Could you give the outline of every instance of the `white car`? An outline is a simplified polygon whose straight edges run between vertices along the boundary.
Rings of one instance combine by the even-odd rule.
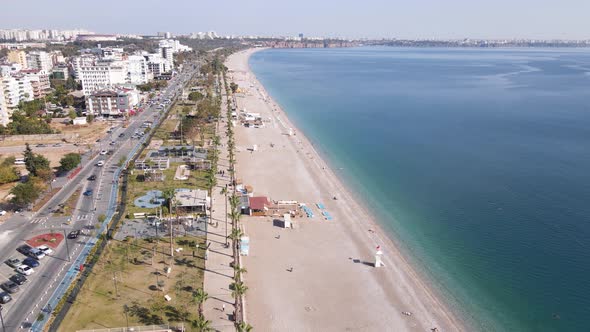
[[[100,150],[100,155],[106,155],[108,152],[106,150],[102,150],[101,152]]]
[[[16,269],[17,272],[27,276],[31,275],[34,271],[33,268],[30,267],[26,265],[20,265],[22,266],[18,266]]]
[[[102,161],[98,161],[96,165],[97,166],[101,167],[104,166],[105,162],[104,164],[104,161],[100,160]]]
[[[0,216],[2,216],[6,215],[7,211],[3,210],[0,210]]]
[[[41,245],[36,248],[45,254],[45,255],[49,255],[53,254],[53,250],[47,246],[45,245]]]

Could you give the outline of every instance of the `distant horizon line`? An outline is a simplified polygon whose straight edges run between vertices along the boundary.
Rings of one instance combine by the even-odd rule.
[[[474,41],[551,41],[578,42],[583,41],[587,42],[590,41],[590,37],[582,38],[528,37],[391,37],[393,36],[385,37],[356,37],[321,35],[312,35],[303,33],[304,39],[343,39],[355,41],[362,41],[397,40],[420,41],[465,41],[469,40]],[[130,36],[139,36],[158,37],[158,33],[166,32],[171,34],[171,37],[182,37],[197,33],[208,33],[212,32],[217,34],[215,30],[197,31],[182,33],[173,33],[170,31],[158,31],[149,33],[109,32],[99,32],[90,30],[86,28],[30,28],[16,27],[6,28],[2,27],[0,30],[20,30],[25,31],[46,30],[69,31],[82,31],[94,34],[107,35]],[[295,38],[299,37],[299,33],[293,34],[280,34],[266,35],[241,33],[243,34],[220,34],[218,38],[222,39],[230,37],[235,38]]]

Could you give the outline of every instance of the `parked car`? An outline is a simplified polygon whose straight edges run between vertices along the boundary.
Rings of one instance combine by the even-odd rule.
[[[11,294],[13,294],[19,291],[20,289],[18,285],[15,282],[11,281],[6,281],[0,285],[0,288]]]
[[[43,252],[46,256],[53,254],[53,250],[46,245],[41,245],[36,248]]]
[[[93,190],[91,189],[86,190],[83,194],[85,196],[91,196],[93,194]]]
[[[24,264],[33,268],[38,267],[40,265],[38,261],[30,257],[27,258],[23,260],[23,264]]]
[[[0,216],[2,216],[6,215],[7,211],[3,210],[0,210]]]
[[[0,302],[1,304],[5,304],[11,301],[12,299],[12,297],[7,293],[0,293]]]
[[[45,254],[40,250],[36,248],[31,248],[28,254],[28,256],[33,258],[39,260],[45,257]]]
[[[28,245],[20,245],[16,250],[22,254],[26,256],[27,256],[32,248]]]
[[[16,268],[16,270],[17,272],[27,276],[28,276],[35,272],[34,271],[33,268],[30,267],[26,265],[22,265]]]
[[[24,275],[20,274],[13,274],[9,279],[15,283],[19,285],[21,285],[25,284],[28,280]]]
[[[89,177],[88,178],[89,181],[93,181],[96,180],[96,175],[92,175]]]
[[[74,230],[70,232],[67,237],[69,238],[67,239],[76,239],[80,234],[80,230]]]
[[[107,150],[102,150],[101,152],[100,150],[100,155],[106,155],[107,154]]]
[[[18,266],[22,265],[22,261],[20,259],[16,258],[11,258],[6,261],[6,264],[13,268],[17,268]]]

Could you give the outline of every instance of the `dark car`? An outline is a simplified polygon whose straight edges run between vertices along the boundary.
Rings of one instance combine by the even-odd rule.
[[[83,194],[85,196],[91,196],[93,194],[93,190],[91,189],[86,190]]]
[[[21,285],[25,284],[28,280],[24,275],[20,274],[14,274],[16,275],[12,275],[9,279],[15,283],[19,285]]]
[[[123,137],[126,135],[124,133],[120,133],[119,136],[119,137]]]
[[[69,238],[67,239],[76,239],[80,234],[80,230],[74,230],[70,232],[67,237]]]
[[[30,246],[26,245],[22,245],[18,247],[17,250],[19,252],[26,256],[29,254],[32,248]]]
[[[12,299],[12,297],[7,293],[0,293],[0,302],[1,304],[5,304],[11,301]]]
[[[15,268],[21,265],[22,265],[22,261],[20,259],[16,258],[11,258],[7,260],[6,263],[8,265],[11,267]]]
[[[13,294],[19,291],[20,290],[19,286],[15,283],[11,281],[8,281],[1,284],[0,287],[1,288],[7,292],[11,294]]]
[[[93,181],[96,180],[96,175],[92,175],[89,177],[88,178],[89,181]]]
[[[37,260],[30,257],[23,259],[23,264],[27,265],[34,268],[39,266],[40,263]]]

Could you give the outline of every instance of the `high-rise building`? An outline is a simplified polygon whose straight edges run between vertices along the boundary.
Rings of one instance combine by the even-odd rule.
[[[78,75],[81,82],[84,95],[89,95],[95,91],[111,88],[116,85],[126,83],[127,73],[125,66],[122,62],[114,61],[107,61],[101,60],[92,65],[86,66],[81,66]]]
[[[9,111],[4,94],[4,89],[3,82],[0,78],[0,125],[6,126],[10,121],[11,112]]]
[[[127,81],[132,84],[146,84],[149,80],[149,72],[148,63],[144,56],[138,55],[132,55],[127,58]]]
[[[7,58],[8,62],[21,64],[22,68],[28,68],[27,56],[25,52],[21,50],[13,50],[8,53],[8,54]]]
[[[44,51],[32,51],[27,54],[27,61],[29,69],[36,69],[42,71],[46,73],[50,73],[53,66],[53,62],[50,54]]]

